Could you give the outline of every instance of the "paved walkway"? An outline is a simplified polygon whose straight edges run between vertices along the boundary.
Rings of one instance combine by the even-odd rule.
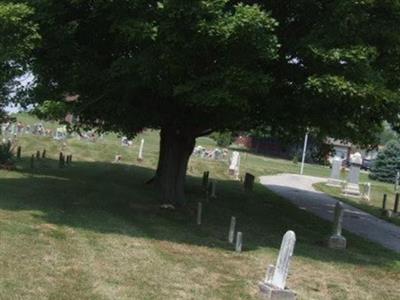
[[[261,183],[274,192],[290,201],[301,209],[307,210],[320,217],[327,220],[332,221],[334,208],[337,200],[321,192],[317,191],[313,188],[313,184],[320,182],[326,182],[327,179],[323,178],[297,175],[291,174],[281,174],[272,176],[264,176],[260,178]],[[345,210],[343,224],[343,228],[357,235],[378,243],[387,248],[400,253],[400,227],[375,217],[363,211],[343,203]]]

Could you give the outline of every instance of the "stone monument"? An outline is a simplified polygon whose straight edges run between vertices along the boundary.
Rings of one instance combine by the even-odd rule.
[[[296,240],[296,234],[292,231],[288,231],[284,236],[282,242],[276,265],[275,267],[271,265],[268,267],[264,281],[259,284],[260,290],[261,295],[263,299],[290,300],[296,299],[296,294],[291,290],[286,288],[286,281],[288,276],[289,270],[290,261],[292,256]]]
[[[329,186],[337,187],[341,187],[343,182],[340,178],[340,173],[342,166],[342,162],[343,160],[339,157],[335,156],[333,159],[332,164],[332,168],[330,177],[327,184]]]
[[[335,205],[334,218],[333,233],[330,237],[328,241],[328,247],[334,249],[345,249],[346,247],[346,238],[342,236],[342,226],[344,211],[343,205],[340,201]]]
[[[356,196],[356,197],[360,196],[359,181],[360,170],[362,162],[362,158],[361,154],[358,152],[354,154],[353,154],[350,159],[350,169],[345,187],[343,193],[346,195],[352,196]]]

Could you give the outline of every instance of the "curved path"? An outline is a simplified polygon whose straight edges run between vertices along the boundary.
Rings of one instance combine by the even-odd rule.
[[[336,199],[321,192],[317,191],[313,188],[313,184],[320,182],[326,182],[327,178],[323,178],[290,174],[279,174],[281,175],[267,176],[260,177],[260,182],[275,193],[287,199],[300,208],[308,211],[320,217],[329,221],[333,221],[333,211],[337,201]],[[400,227],[373,216],[363,211],[343,203],[345,210],[343,224],[343,228],[355,234],[377,243],[389,249],[400,252]]]

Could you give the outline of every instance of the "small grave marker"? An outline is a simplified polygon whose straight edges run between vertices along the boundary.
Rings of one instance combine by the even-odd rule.
[[[243,240],[243,236],[242,232],[238,232],[237,235],[236,240],[235,251],[239,253],[242,252]]]
[[[202,203],[200,202],[198,202],[197,215],[197,225],[201,225],[202,223]]]
[[[234,240],[235,231],[236,223],[236,217],[232,216],[231,219],[229,231],[228,235],[228,239],[229,243],[233,244]]]

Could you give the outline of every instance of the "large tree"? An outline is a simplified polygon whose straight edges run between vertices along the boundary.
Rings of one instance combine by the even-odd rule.
[[[400,14],[400,1],[344,1],[313,1],[307,0],[291,1],[165,0],[161,1],[137,0],[114,1],[108,0],[85,1],[75,0],[31,0],[36,12],[34,21],[39,24],[42,42],[35,52],[32,68],[36,78],[36,86],[32,99],[64,99],[66,95],[80,95],[72,107],[84,125],[94,126],[101,129],[133,134],[145,127],[161,129],[160,156],[154,182],[161,188],[163,201],[184,204],[184,183],[188,161],[197,137],[219,130],[232,130],[267,129],[281,135],[303,135],[306,130],[312,130],[318,135],[328,135],[357,142],[368,143],[386,120],[395,127],[399,125],[399,112]]]
[[[14,4],[10,1],[1,1],[0,6],[0,119],[3,119],[4,115],[3,109],[10,99],[10,97],[15,90],[15,86],[18,85],[18,77],[24,75],[27,71],[27,66],[29,65],[30,53],[38,40],[39,36],[36,31],[36,26],[28,19],[33,13],[33,9],[24,4]]]

